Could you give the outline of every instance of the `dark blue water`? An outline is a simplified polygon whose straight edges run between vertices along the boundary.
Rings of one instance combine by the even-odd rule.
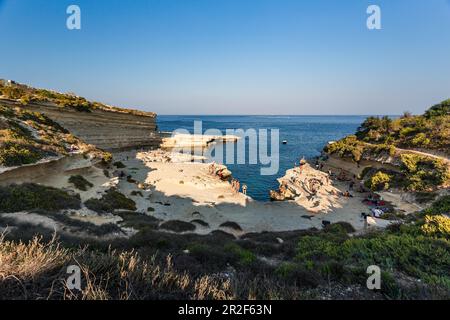
[[[274,149],[274,156],[279,156],[279,171],[273,175],[261,175],[261,164],[247,164],[226,164],[232,172],[234,177],[248,185],[248,193],[252,198],[265,201],[269,199],[268,190],[277,189],[279,185],[277,179],[285,174],[286,170],[292,168],[294,163],[298,163],[301,156],[310,159],[319,155],[328,141],[337,140],[355,132],[357,128],[367,116],[158,116],[158,125],[160,131],[172,131],[178,129],[186,129],[193,133],[194,121],[201,120],[203,131],[209,129],[220,129],[224,134],[226,129],[279,129],[280,140],[279,155]],[[288,144],[284,145],[280,142],[287,140]],[[215,148],[221,148],[220,144]]]

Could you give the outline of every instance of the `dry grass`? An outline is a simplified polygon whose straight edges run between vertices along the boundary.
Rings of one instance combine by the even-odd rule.
[[[12,277],[23,280],[31,280],[39,276],[43,273],[67,262],[70,256],[69,251],[61,247],[54,239],[48,243],[44,243],[37,237],[28,243],[4,241],[3,235],[0,239],[0,279],[2,282],[6,279]]]
[[[25,299],[110,300],[151,299],[233,299],[230,281],[224,281],[208,276],[194,278],[185,272],[178,271],[173,267],[172,258],[169,254],[164,263],[158,263],[154,257],[144,261],[136,251],[122,252],[111,250],[103,253],[85,248],[79,248],[70,250],[62,247],[54,237],[50,242],[45,243],[38,236],[28,243],[7,241],[1,236],[0,241],[0,296],[5,299]],[[82,292],[68,289],[65,283],[67,266],[72,264],[79,265],[82,275]]]

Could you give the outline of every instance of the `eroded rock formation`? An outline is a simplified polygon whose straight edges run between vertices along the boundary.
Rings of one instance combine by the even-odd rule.
[[[94,109],[90,112],[82,112],[69,108],[63,108],[51,103],[33,102],[23,105],[13,100],[0,99],[0,103],[4,105],[15,106],[34,112],[40,112],[55,121],[68,130],[74,135],[99,148],[107,150],[132,148],[137,147],[158,147],[160,143],[160,138],[157,132],[156,117],[154,113],[139,112],[138,114],[122,112],[115,110],[110,110]]]

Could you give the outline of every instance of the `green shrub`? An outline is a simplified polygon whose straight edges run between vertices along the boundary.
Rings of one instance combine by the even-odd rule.
[[[112,154],[108,152],[103,152],[102,158],[102,162],[105,164],[110,164],[113,158]]]
[[[363,179],[364,179],[367,174],[374,169],[373,167],[369,166],[367,167],[365,167],[359,175],[358,179],[362,180]]]
[[[224,246],[225,251],[234,255],[238,258],[238,262],[242,265],[249,265],[255,262],[256,258],[255,254],[248,250],[244,249],[238,245],[234,243],[229,243]]]
[[[413,139],[411,139],[411,144],[414,146],[421,147],[425,147],[429,145],[431,141],[430,140],[426,135],[425,133],[417,133],[419,134],[415,135]]]
[[[6,142],[1,146],[0,151],[0,164],[8,167],[13,166],[17,166],[35,163],[43,158],[43,154],[32,147],[18,143],[12,142]]]
[[[395,270],[420,279],[428,283],[438,283],[442,285],[450,284],[450,276],[448,272],[450,268],[450,241],[443,239],[436,239],[424,236],[419,233],[411,232],[408,227],[406,231],[399,231],[392,233],[387,231],[364,237],[349,238],[345,240],[333,241],[325,234],[321,233],[315,236],[304,236],[299,241],[297,249],[296,261],[304,266],[309,266],[310,269],[318,270],[326,277],[333,273],[341,274],[343,280],[351,282],[366,278],[365,272],[368,265],[377,265],[386,272],[391,273]],[[388,286],[391,288],[382,287],[383,291],[388,294],[393,292],[393,286]]]
[[[427,235],[430,236],[442,236],[448,238],[450,238],[450,218],[446,216],[442,215],[438,215],[430,216],[426,215],[428,216],[425,216],[425,221],[423,225],[421,227],[422,232]]]
[[[421,191],[429,188],[433,188],[444,184],[448,182],[450,175],[447,164],[442,160],[414,154],[403,154],[400,156],[401,164],[401,171],[405,174],[407,181],[407,189],[411,191]]]
[[[0,212],[14,212],[36,210],[58,211],[64,209],[79,209],[81,204],[79,195],[72,195],[62,190],[50,187],[33,184],[24,184],[20,185],[11,185],[7,187],[0,187]]]
[[[389,188],[392,177],[388,174],[379,171],[367,180],[365,182],[365,186],[373,191],[376,191],[385,190]]]
[[[69,183],[73,184],[76,188],[83,191],[87,191],[87,189],[92,187],[95,186],[83,177],[84,176],[78,175],[73,175],[68,179]]]
[[[433,150],[438,150],[446,152],[450,149],[450,99],[432,107],[422,115],[414,116],[410,114],[396,119],[391,119],[388,117],[368,117],[357,130],[356,136],[359,141],[366,142],[377,145],[391,145],[402,148],[423,147]],[[395,149],[387,150],[391,156],[395,155]]]
[[[188,222],[177,220],[171,220],[165,222],[160,225],[160,228],[163,229],[176,232],[185,232],[194,231],[197,227],[193,224]]]
[[[330,154],[337,154],[341,157],[351,157],[354,161],[359,162],[361,159],[364,149],[364,144],[359,141],[356,136],[350,134],[350,136],[326,146],[325,151]]]
[[[113,210],[119,209],[135,211],[136,209],[136,205],[134,201],[128,198],[124,195],[114,189],[109,189],[106,193],[101,199],[97,199],[93,198],[90,199],[85,202],[85,206],[89,209],[94,211],[98,213],[111,213],[115,211]]]
[[[121,169],[126,168],[126,166],[120,161],[116,161],[118,162],[114,162],[113,164],[116,168]]]
[[[438,104],[433,106],[425,112],[425,117],[430,118],[442,116],[449,116],[450,114],[450,99],[448,99]]]
[[[446,196],[440,197],[439,199],[432,204],[429,208],[425,210],[425,214],[429,215],[442,214],[450,214],[450,194]]]

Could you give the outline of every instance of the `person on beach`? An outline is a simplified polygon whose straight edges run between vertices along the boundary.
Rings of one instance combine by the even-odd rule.
[[[247,193],[247,186],[245,183],[242,187],[242,191],[245,196]]]

